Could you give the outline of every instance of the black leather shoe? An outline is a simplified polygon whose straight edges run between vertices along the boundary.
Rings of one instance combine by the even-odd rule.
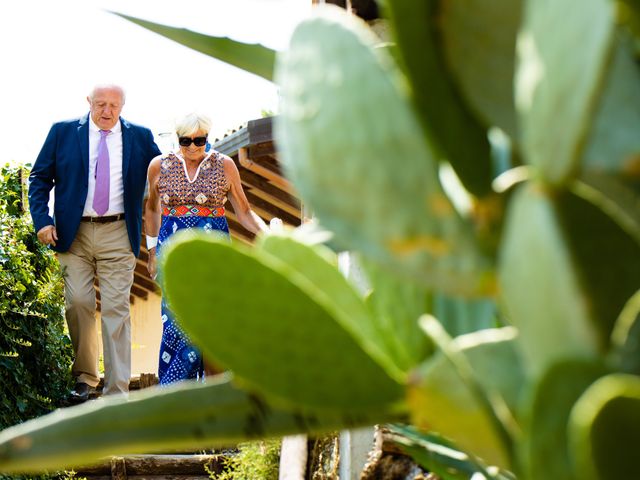
[[[70,403],[82,403],[88,400],[90,392],[90,387],[88,384],[81,382],[76,382],[74,389],[70,391],[69,398]]]

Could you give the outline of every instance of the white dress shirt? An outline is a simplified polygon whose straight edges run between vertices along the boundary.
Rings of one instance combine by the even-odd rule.
[[[111,133],[106,137],[108,152],[109,150],[110,178],[110,188],[109,207],[107,211],[104,215],[112,215],[124,213],[122,162],[123,157],[122,152],[122,128],[119,119],[115,126],[111,129]],[[88,191],[83,213],[83,216],[98,216],[92,205],[94,196],[96,182],[95,177],[98,152],[98,147],[100,139],[100,129],[89,116],[89,172]]]

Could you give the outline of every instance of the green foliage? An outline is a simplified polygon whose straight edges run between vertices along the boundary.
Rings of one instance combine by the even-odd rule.
[[[424,136],[428,141],[432,151],[449,160],[459,173],[460,178],[469,191],[479,196],[484,196],[491,192],[491,175],[490,148],[485,129],[476,117],[472,115],[469,107],[464,101],[448,73],[445,58],[442,54],[437,33],[438,22],[425,22],[424,18],[429,18],[437,14],[438,2],[414,2],[410,0],[394,0],[386,2],[390,20],[393,24],[403,26],[396,30],[396,39],[404,70],[409,80],[413,102],[423,126]],[[470,31],[468,28],[459,28],[447,22],[447,32],[454,39]],[[465,131],[465,142],[460,142],[459,131]],[[452,14],[443,18],[451,19]],[[463,8],[468,9],[468,2]],[[399,155],[405,152],[394,152]]]
[[[635,446],[640,439],[640,380],[639,376],[615,373],[605,376],[594,382],[576,402],[569,419],[569,447],[575,466],[576,478],[588,480],[611,480],[623,478],[637,478],[640,474],[640,470],[635,453]]]
[[[185,29],[166,26],[122,14],[116,14],[138,25],[207,55],[213,56],[234,66],[238,67],[269,80],[272,80],[275,57],[275,51],[259,44],[246,44],[227,38],[212,37]]]
[[[177,237],[162,259],[166,294],[185,328],[207,353],[234,372],[234,379],[131,395],[131,401],[82,406],[0,433],[0,470],[41,469],[123,450],[136,451],[153,446],[211,445],[303,431],[316,432],[401,418],[415,426],[399,431],[409,452],[424,465],[453,479],[480,472],[487,478],[572,480],[638,477],[635,448],[640,438],[640,215],[637,208],[640,189],[640,113],[637,2],[605,0],[540,0],[471,2],[385,0],[395,48],[385,50],[365,23],[335,8],[321,8],[294,31],[289,49],[278,56],[274,76],[281,88],[282,104],[275,130],[282,163],[305,204],[332,235],[331,245],[349,249],[361,274],[337,268],[335,258],[306,227],[261,239],[253,250],[197,235]],[[494,180],[487,172],[518,166]],[[199,302],[193,302],[193,284],[203,290]],[[497,170],[491,163],[499,150],[502,160]]]
[[[460,447],[477,455],[494,465],[508,465],[513,447],[513,437],[517,429],[512,420],[518,405],[519,393],[526,382],[521,360],[515,345],[516,333],[512,327],[502,329],[488,330],[460,336],[451,341],[441,328],[437,330],[426,328],[442,350],[422,364],[416,373],[414,383],[408,388],[408,401],[413,414],[413,420],[417,426],[431,429],[457,441]],[[437,327],[435,320],[431,319],[432,327]]]
[[[358,311],[357,298],[343,285],[344,295],[340,298],[327,288],[333,279],[341,280],[339,273],[309,247],[300,246],[300,252],[295,252],[310,268],[304,270],[291,259],[288,264],[263,249],[248,251],[215,238],[194,238],[191,231],[167,246],[171,251],[162,267],[166,274],[167,297],[179,317],[194,319],[188,326],[206,353],[218,364],[230,368],[248,384],[281,403],[312,409],[334,409],[345,412],[387,409],[402,398],[402,388],[358,343],[348,322],[358,321],[367,312],[361,300]],[[201,287],[202,300],[198,302],[185,301],[193,294],[191,285],[182,281],[185,275],[200,278],[210,277]],[[252,300],[238,303],[235,294],[237,290],[251,292]],[[212,320],[217,324],[215,337],[209,335]],[[217,275],[210,276],[210,265],[219,265]],[[340,387],[348,381],[354,388],[346,390]],[[310,272],[317,272],[315,276],[305,275]]]
[[[71,347],[64,330],[62,278],[53,254],[38,242],[29,219],[21,210],[21,177],[22,169],[6,166],[2,170],[2,180],[0,188],[0,383],[2,387],[0,394],[0,426],[6,427],[43,414],[56,407],[68,388]]]
[[[607,70],[605,66],[610,57],[615,26],[614,22],[615,2],[608,0],[565,0],[561,2],[543,0],[525,2],[524,16],[518,44],[520,65],[516,75],[516,104],[520,118],[523,152],[528,162],[539,167],[538,172],[551,183],[556,184],[569,180],[576,170],[592,119],[591,114],[598,102],[601,91],[602,79]],[[566,51],[573,52],[572,62],[567,62]],[[562,125],[562,128],[548,128],[552,125]],[[555,8],[546,8],[553,3]],[[562,44],[565,48],[558,48],[558,44]]]
[[[224,447],[248,440],[256,440],[269,436],[279,437],[304,431],[318,433],[373,424],[377,421],[403,421],[403,416],[383,411],[352,414],[328,409],[314,412],[285,408],[258,395],[238,388],[236,380],[227,374],[207,379],[206,384],[185,381],[169,387],[149,388],[129,394],[129,400],[122,398],[104,398],[75,407],[56,410],[42,419],[7,429],[0,433],[0,471],[36,472],[66,468],[70,465],[78,466],[109,454],[147,453],[153,451]]]
[[[275,126],[282,161],[288,174],[322,225],[335,233],[335,243],[346,249],[358,251],[402,275],[408,276],[425,285],[457,294],[487,294],[495,288],[489,262],[474,240],[471,224],[460,216],[445,193],[438,174],[438,152],[430,148],[410,100],[403,77],[387,51],[374,48],[379,41],[364,25],[355,22],[333,10],[327,10],[323,16],[301,24],[293,34],[290,50],[279,58],[277,82],[281,85],[282,112]],[[333,98],[348,99],[350,107],[345,109],[342,102],[328,101]],[[347,76],[342,69],[342,65],[352,65]],[[332,141],[324,141],[330,129]],[[346,126],[341,129],[334,128],[338,122]],[[361,123],[366,117],[367,127]]]
[[[279,476],[279,465],[281,442],[279,439],[267,439],[261,441],[242,443],[238,445],[238,451],[236,454],[226,457],[225,461],[224,470],[221,474],[210,473],[210,478],[214,480],[277,480]]]
[[[485,478],[495,480],[513,480],[514,478],[509,472],[500,470],[494,467],[488,467],[478,458],[471,457],[452,442],[437,434],[421,431],[415,427],[397,424],[393,424],[386,426],[389,430],[389,438],[403,451],[408,455],[412,456],[416,462],[427,470],[436,474],[441,480],[467,480],[473,477],[474,473],[479,472],[485,475]]]

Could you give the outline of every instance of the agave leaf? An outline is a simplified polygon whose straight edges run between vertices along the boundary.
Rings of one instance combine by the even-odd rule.
[[[612,61],[605,78],[605,84],[595,116],[591,132],[582,163],[584,170],[618,175],[627,180],[638,182],[640,178],[640,87],[640,67],[634,57],[633,47],[630,39],[620,33],[616,39]]]
[[[454,441],[462,449],[473,453],[491,464],[509,468],[511,461],[510,443],[515,438],[503,438],[504,432],[499,432],[486,407],[494,408],[499,421],[508,420],[509,413],[503,410],[506,406],[510,412],[515,411],[521,387],[526,380],[520,357],[515,347],[516,331],[510,328],[479,331],[458,337],[444,348],[464,357],[464,367],[470,368],[471,379],[458,366],[453,364],[447,354],[437,353],[429,359],[416,371],[408,392],[408,399],[413,424],[424,430],[436,432]],[[510,436],[515,426],[504,422]],[[479,394],[473,385],[479,385],[483,391]]]
[[[116,12],[111,12],[131,22],[192,49],[259,76],[272,82],[275,62],[275,51],[260,44],[249,44],[236,41],[226,37],[209,36],[182,28],[178,28],[155,23]]]
[[[513,81],[515,69],[515,47],[517,33],[521,23],[523,0],[471,0],[464,2],[452,0],[439,0],[439,5],[438,24],[442,40],[442,51],[461,90],[470,106],[486,127],[497,126],[507,133],[513,142],[518,140],[514,99]]]
[[[394,420],[394,416],[379,411],[373,416],[364,415],[350,416],[334,412],[318,412],[310,414],[295,410],[284,410],[267,402],[261,397],[244,392],[233,385],[227,375],[207,378],[206,384],[185,382],[169,387],[154,387],[130,394],[128,400],[121,397],[104,397],[76,407],[60,409],[50,414],[4,430],[0,434],[0,471],[4,473],[19,473],[69,469],[93,462],[107,455],[141,453],[179,449],[226,447],[247,440],[305,432],[318,433]]]
[[[520,117],[523,153],[528,162],[539,167],[544,178],[554,184],[564,183],[576,170],[591,123],[592,115],[599,99],[600,88],[610,56],[613,42],[615,3],[609,0],[538,0],[526,2],[523,29],[520,33],[517,46],[519,61],[516,79],[516,104]]]
[[[261,250],[250,251],[242,246],[233,246],[211,235],[187,232],[167,246],[162,262],[165,294],[172,309],[183,326],[205,353],[221,365],[231,369],[237,376],[255,389],[290,406],[356,411],[389,408],[403,397],[403,389],[360,346],[336,318],[345,315],[336,303],[296,270]],[[193,284],[198,285],[199,301],[194,301]]]
[[[586,362],[578,360],[569,360],[552,365],[532,387],[524,403],[523,412],[523,441],[521,445],[521,455],[524,478],[530,479],[567,480],[580,478],[574,477],[568,452],[567,426],[570,412],[576,401],[593,382],[608,372],[600,362]]]
[[[636,445],[640,444],[640,378],[634,375],[622,374],[611,374],[596,381],[580,398],[571,412],[569,424],[569,433],[570,451],[575,465],[576,477],[582,480],[612,480],[640,478],[640,465],[637,460]]]
[[[544,371],[546,363],[573,356],[588,357],[607,352],[611,348],[610,339],[618,317],[627,301],[636,291],[640,282],[640,247],[637,241],[625,231],[610,213],[617,204],[602,205],[598,199],[592,203],[570,193],[550,193],[530,184],[517,193],[508,219],[500,267],[506,316],[523,332],[524,351],[534,372]],[[610,183],[600,182],[598,187],[611,187]],[[629,208],[628,213],[635,216],[633,209]]]
[[[503,480],[516,480],[509,472],[495,472],[495,469],[489,469],[479,460],[462,451],[455,445],[436,434],[421,432],[414,427],[395,424],[391,424],[386,427],[390,432],[388,436],[399,448],[414,459],[418,464],[437,475],[441,480],[469,480],[476,473],[484,473],[486,479]]]
[[[274,127],[285,169],[305,202],[324,226],[335,233],[337,242],[349,250],[355,250],[428,286],[436,285],[447,291],[472,293],[492,291],[494,285],[487,260],[479,254],[469,225],[463,222],[444,193],[438,179],[437,160],[425,141],[418,121],[409,102],[405,84],[387,51],[373,48],[378,41],[365,23],[337,8],[316,8],[317,15],[301,23],[294,32],[289,51],[278,58],[277,83],[281,85],[282,111]]]
[[[258,240],[257,247],[279,259],[297,271],[316,287],[318,294],[327,296],[327,300],[334,303],[339,314],[335,318],[346,331],[374,358],[385,368],[388,374],[400,381],[405,381],[408,368],[401,368],[402,362],[397,356],[397,352],[387,347],[388,332],[380,332],[363,299],[337,268],[337,256],[327,248],[320,246],[311,247],[298,242],[284,234],[265,236]]]
[[[492,171],[489,146],[486,129],[473,116],[457,90],[444,63],[437,36],[437,17],[434,6],[436,2],[417,2],[410,0],[387,0],[385,5],[395,39],[399,47],[398,51],[401,57],[401,62],[411,86],[411,95],[429,143],[440,151],[438,152],[451,163],[462,182],[469,191],[478,196],[484,196],[491,192]],[[460,132],[464,132],[465,142],[460,141]],[[477,50],[477,44],[472,50]]]

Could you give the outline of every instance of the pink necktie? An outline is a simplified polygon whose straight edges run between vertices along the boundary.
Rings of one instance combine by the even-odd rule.
[[[104,215],[108,209],[109,205],[110,183],[110,165],[109,154],[106,141],[106,137],[112,131],[108,130],[100,130],[100,138],[98,148],[98,153],[95,174],[95,189],[93,201],[93,207],[98,215]]]

